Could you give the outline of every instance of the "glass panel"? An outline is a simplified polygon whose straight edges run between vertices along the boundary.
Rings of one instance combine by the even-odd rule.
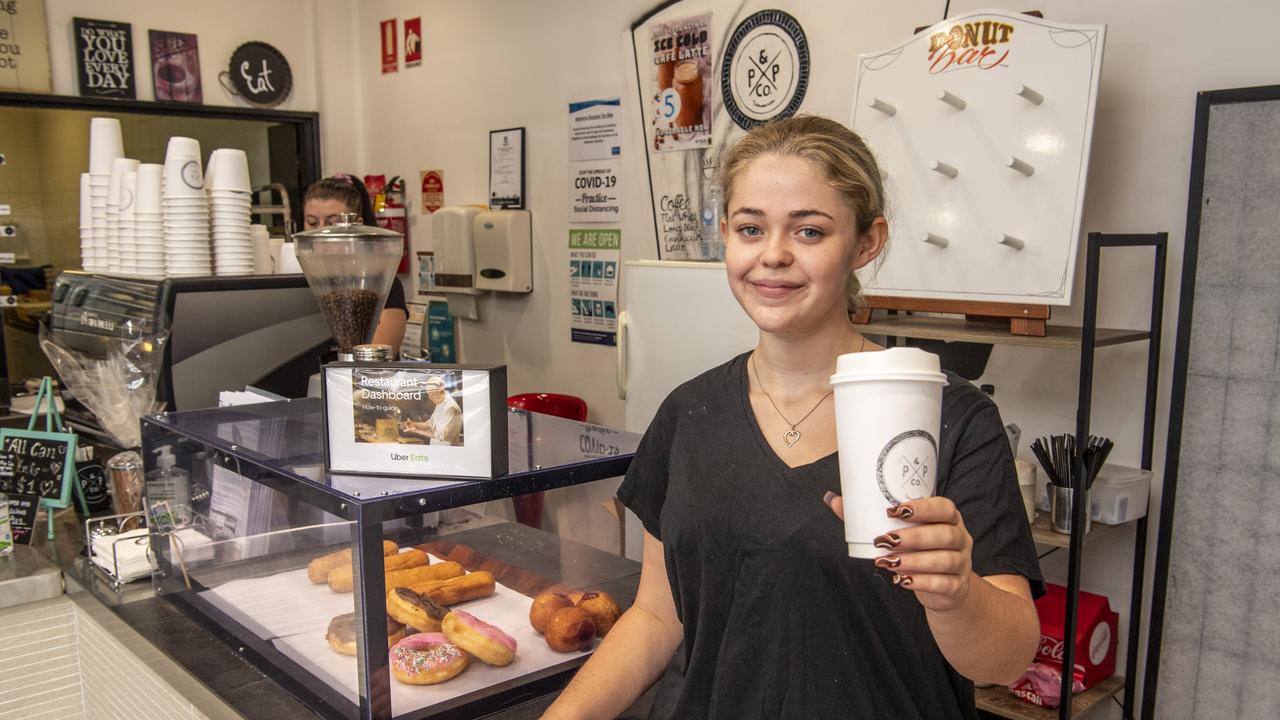
[[[151,541],[160,569],[154,584],[162,595],[177,595],[263,659],[259,668],[279,680],[293,679],[304,703],[356,717],[358,707],[391,707],[394,718],[420,718],[466,705],[466,713],[480,715],[495,709],[531,681],[574,671],[589,656],[585,651],[557,652],[529,623],[534,597],[544,592],[606,592],[622,610],[631,604],[639,578],[639,564],[601,550],[504,519],[507,506],[454,508],[375,523],[367,537],[373,553],[353,565],[349,555],[332,555],[352,548],[354,522],[340,516],[368,513],[387,518],[394,502],[342,502],[335,488],[352,494],[379,487],[393,498],[400,482],[419,491],[435,481],[324,475],[319,401],[296,401],[171,414],[144,422],[144,446],[147,456],[146,502],[156,533]],[[600,459],[631,453],[636,435],[520,411],[511,413],[511,441],[525,460],[509,478],[554,467],[575,467],[586,480],[602,478]],[[412,638],[421,631],[438,632],[445,613],[462,611],[501,630],[515,642],[514,658],[504,666],[471,658],[455,678],[431,686],[406,683],[386,671],[391,659],[407,669],[441,639]],[[382,573],[382,587],[363,581],[361,567]],[[387,636],[379,641],[362,632],[363,626],[383,629]],[[360,658],[367,658],[371,681],[366,687]],[[392,647],[410,635],[399,651],[384,655],[381,646]],[[446,648],[435,655],[460,654]]]
[[[220,452],[216,448],[148,424],[143,443],[149,454],[145,500],[152,532],[152,549],[160,569],[153,580],[160,595],[176,594],[231,633],[238,641],[268,660],[273,670],[296,677],[309,691],[331,703],[341,701],[332,688],[348,686],[357,680],[353,670],[338,678],[327,676],[309,659],[314,645],[327,654],[356,653],[363,636],[354,620],[350,551],[352,523],[252,478],[236,456]],[[348,697],[354,708],[359,696]]]
[[[156,422],[187,435],[218,439],[213,443],[226,452],[240,452],[274,471],[315,485],[331,488],[354,499],[417,493],[470,483],[416,478],[397,478],[324,473],[322,401],[313,398],[286,402],[169,413]],[[558,417],[510,409],[508,419],[509,480],[537,471],[565,468],[599,459],[634,453],[640,435]]]

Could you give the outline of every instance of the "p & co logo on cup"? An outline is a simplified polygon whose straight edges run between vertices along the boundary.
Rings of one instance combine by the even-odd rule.
[[[887,501],[895,505],[933,495],[936,479],[934,474],[937,452],[937,443],[931,434],[924,430],[909,430],[898,435],[888,442],[881,452],[877,461],[876,474],[879,487]]]
[[[774,119],[790,117],[796,113],[803,101],[809,80],[810,55],[805,34],[799,22],[788,13],[778,10],[763,10],[752,15],[739,24],[728,41],[721,73],[721,90],[725,109],[737,125],[748,130]]]

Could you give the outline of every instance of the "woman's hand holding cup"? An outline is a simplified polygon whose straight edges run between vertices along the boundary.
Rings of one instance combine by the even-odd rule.
[[[942,496],[935,496],[897,505],[886,510],[886,516],[909,523],[908,527],[880,535],[875,540],[875,546],[887,553],[874,561],[876,567],[893,572],[893,582],[913,591],[917,599],[928,611],[945,612],[960,607],[968,597],[972,575],[971,558],[973,543],[958,510],[950,499]],[[838,517],[843,520],[843,498],[830,492],[824,499]]]

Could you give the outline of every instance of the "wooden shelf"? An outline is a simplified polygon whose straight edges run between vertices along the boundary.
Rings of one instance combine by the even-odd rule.
[[[1055,720],[1059,717],[1058,708],[1043,708],[1023,701],[1017,698],[1004,686],[989,687],[975,690],[977,708],[982,711],[1013,720]],[[1079,717],[1083,713],[1098,704],[1107,701],[1124,687],[1124,678],[1116,674],[1093,687],[1072,697],[1072,717]]]
[[[1074,326],[1048,325],[1046,337],[1035,337],[1011,335],[1007,324],[967,321],[961,318],[914,315],[881,317],[874,318],[871,322],[856,326],[859,331],[866,334],[927,339],[1061,349],[1081,349],[1082,328]],[[1100,347],[1141,341],[1150,338],[1147,331],[1097,328],[1095,346]]]
[[[1048,511],[1038,511],[1037,516],[1031,526],[1033,540],[1038,544],[1048,545],[1061,548],[1069,548],[1070,536],[1054,531],[1051,527]],[[1108,533],[1121,525],[1109,525],[1094,521],[1090,525],[1090,531],[1083,537],[1086,543]]]

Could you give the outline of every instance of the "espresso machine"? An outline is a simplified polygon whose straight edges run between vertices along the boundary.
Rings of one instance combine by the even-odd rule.
[[[333,344],[328,327],[302,275],[171,278],[159,281],[72,271],[60,273],[54,287],[48,330],[61,348],[89,358],[105,358],[111,349],[127,339],[167,335],[165,342],[154,350],[164,353],[156,394],[168,410],[185,410],[217,406],[219,392],[251,385],[286,397],[304,397],[308,376],[318,370]],[[96,420],[64,385],[69,419],[91,432],[98,428]]]

